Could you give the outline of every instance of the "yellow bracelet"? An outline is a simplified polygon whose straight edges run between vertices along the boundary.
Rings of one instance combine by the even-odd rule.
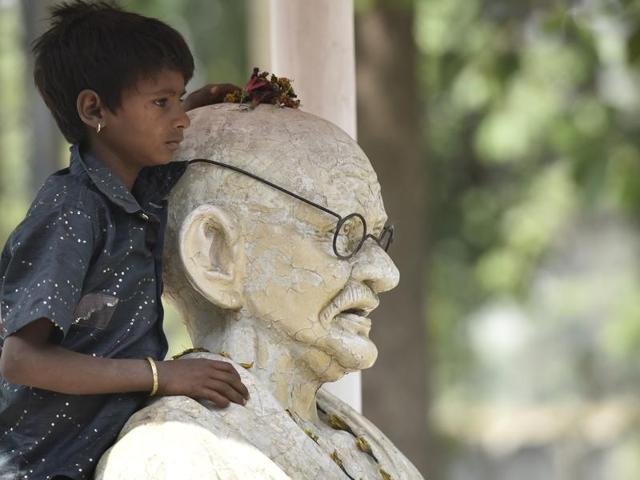
[[[152,371],[153,377],[153,387],[150,393],[150,396],[154,396],[157,392],[158,388],[158,374],[155,362],[151,357],[146,357],[150,365]]]

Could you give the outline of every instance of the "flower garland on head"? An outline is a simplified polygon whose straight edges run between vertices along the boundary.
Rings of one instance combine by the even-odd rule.
[[[254,108],[261,103],[266,103],[281,106],[279,107],[299,108],[300,102],[292,87],[290,79],[283,77],[278,78],[275,74],[271,74],[271,78],[268,79],[269,72],[260,72],[258,67],[255,67],[250,79],[241,91],[230,93],[225,96],[224,102],[229,103],[241,103],[250,102],[250,108]]]

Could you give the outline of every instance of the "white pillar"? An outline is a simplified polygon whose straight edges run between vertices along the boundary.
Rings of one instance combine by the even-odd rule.
[[[271,33],[270,4],[269,0],[249,0],[247,5],[248,11],[247,23],[248,27],[248,59],[250,68],[258,67],[262,71],[272,71],[271,52]]]
[[[301,109],[324,118],[339,126],[356,140],[355,52],[353,0],[270,0],[271,60],[270,71],[293,80],[293,86],[301,101]],[[325,387],[361,413],[361,373],[355,373]]]

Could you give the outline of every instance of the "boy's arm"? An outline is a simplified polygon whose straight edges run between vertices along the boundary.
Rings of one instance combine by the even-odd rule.
[[[150,366],[146,360],[128,359],[117,360],[95,357],[70,351],[49,341],[54,327],[48,319],[42,318],[33,322],[6,338],[0,358],[0,372],[7,381],[70,394],[92,394],[151,390],[152,380]]]
[[[47,318],[39,318],[5,339],[0,360],[0,373],[4,379],[11,383],[21,384],[68,394],[99,394],[144,391],[150,391],[153,383],[151,370],[147,361],[143,359],[115,359],[95,357],[74,352],[50,342],[54,326]],[[228,363],[202,359],[192,360],[157,362],[159,382],[158,394],[171,395],[184,395],[211,400],[218,406],[227,406],[230,401],[244,405],[249,393],[234,368]]]

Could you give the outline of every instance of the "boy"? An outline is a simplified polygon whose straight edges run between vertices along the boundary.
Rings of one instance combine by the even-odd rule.
[[[72,144],[70,166],[51,175],[38,193],[24,220],[10,236],[0,258],[0,474],[12,479],[90,478],[98,459],[113,442],[129,416],[141,407],[149,394],[181,395],[210,400],[223,407],[232,401],[243,405],[249,396],[236,371],[227,363],[201,359],[163,362],[168,346],[162,327],[162,252],[167,211],[166,196],[185,170],[186,163],[169,163],[189,123],[181,97],[194,69],[192,55],[180,34],[160,21],[123,11],[110,3],[75,1],[52,9],[52,27],[36,41],[34,81],[66,139]],[[226,84],[213,93],[208,86],[188,98],[189,108],[216,101],[232,88]]]

